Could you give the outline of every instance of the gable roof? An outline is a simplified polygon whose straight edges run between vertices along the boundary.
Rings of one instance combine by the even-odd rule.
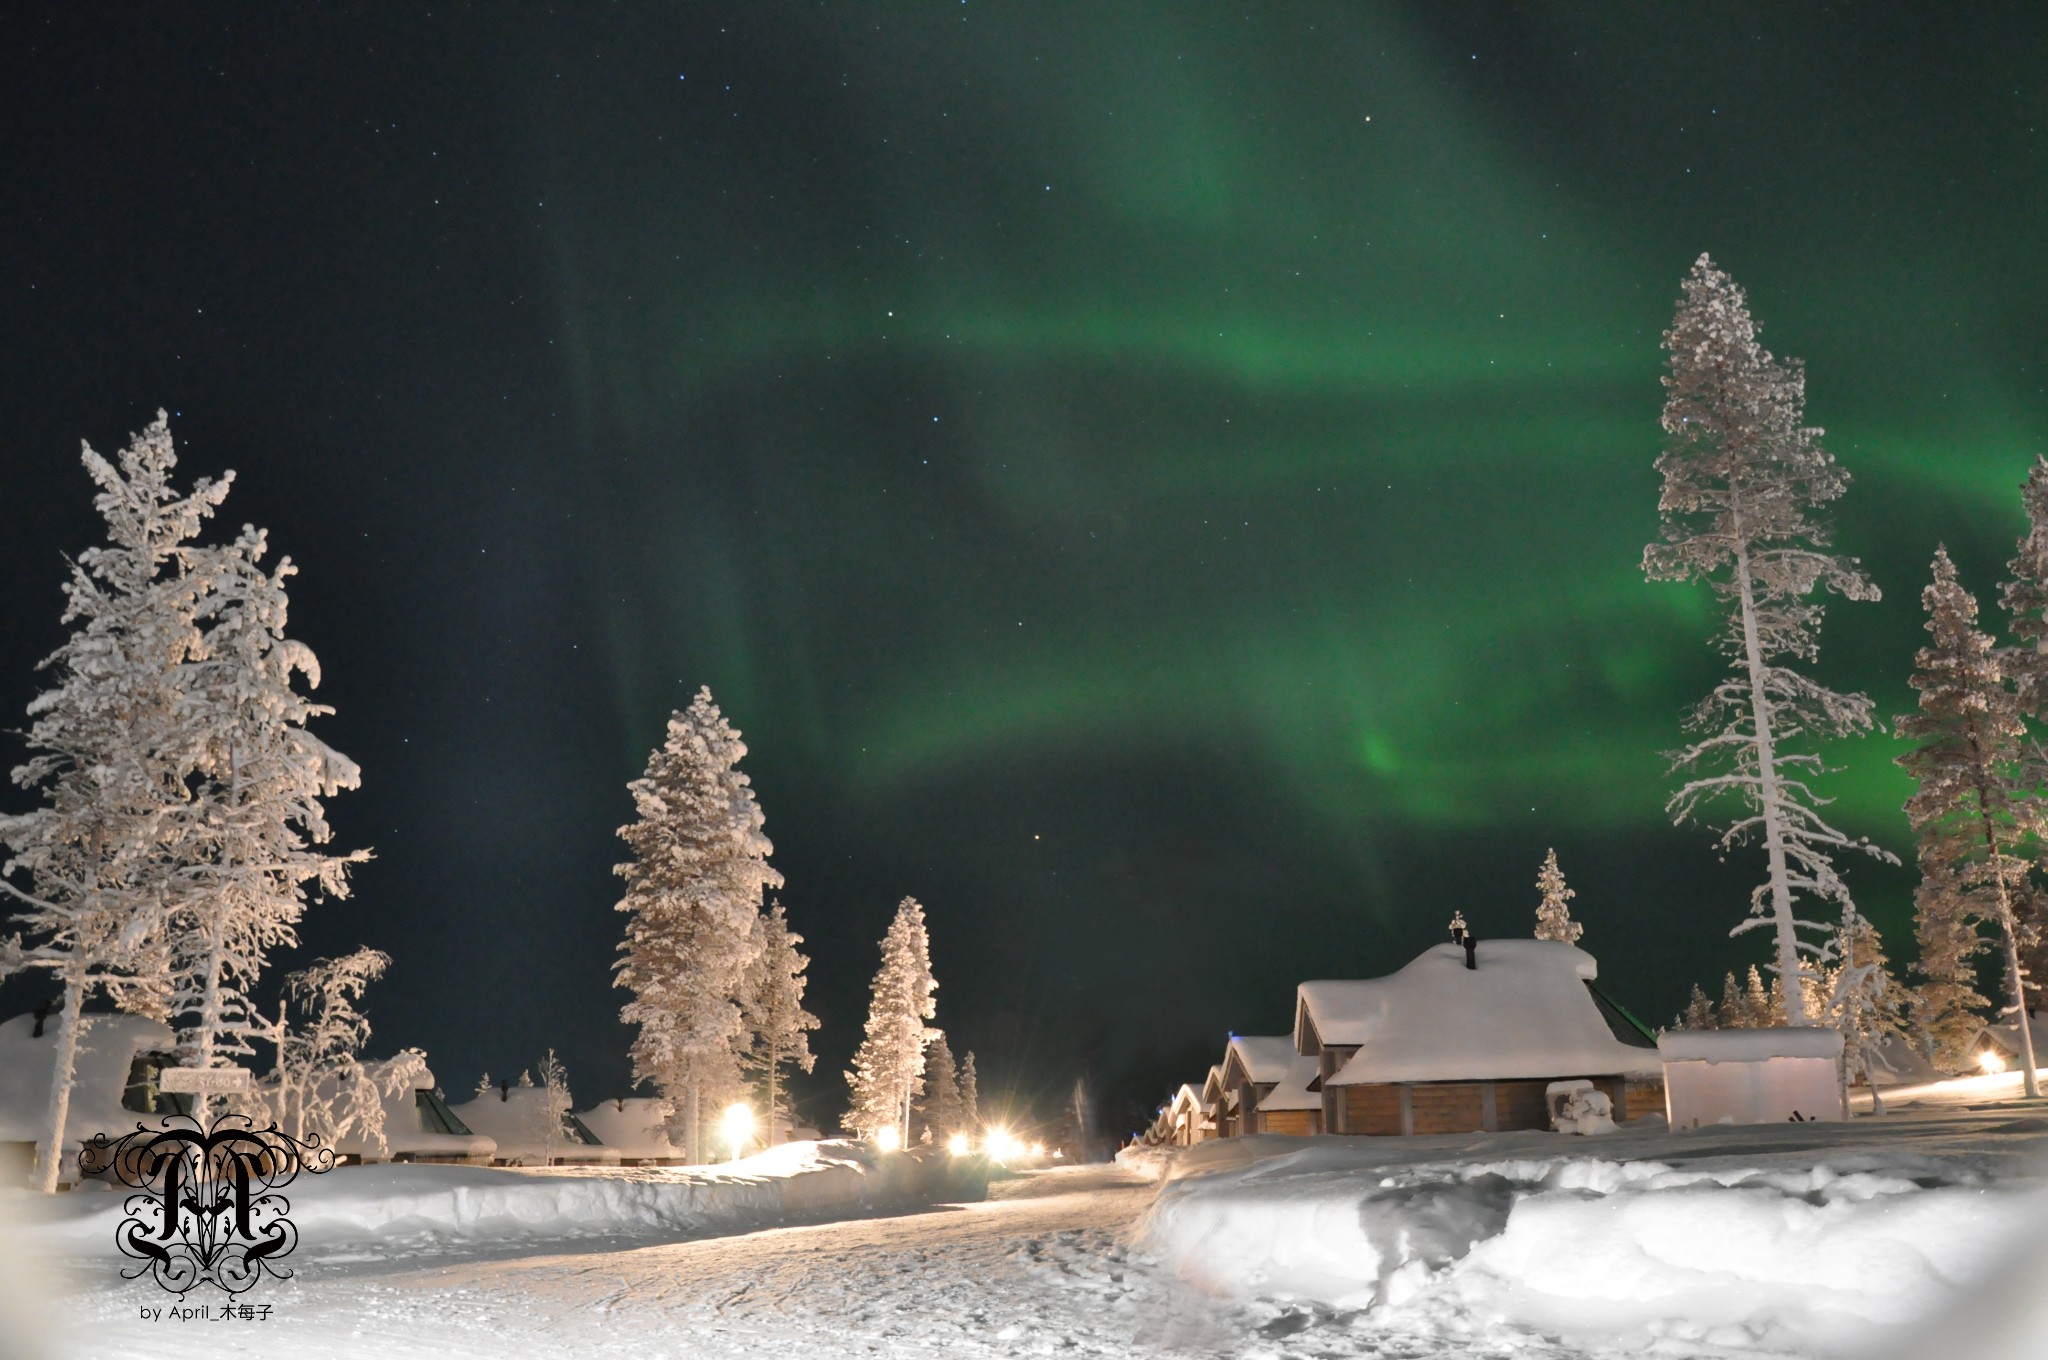
[[[1311,1087],[1319,1074],[1320,1064],[1318,1057],[1291,1055],[1286,1071],[1257,1107],[1260,1112],[1303,1110],[1321,1111],[1322,1097]]]
[[[1294,1042],[1290,1036],[1242,1036],[1232,1035],[1226,1050],[1224,1073],[1227,1081],[1233,1067],[1243,1072],[1247,1080],[1259,1086],[1283,1080],[1296,1056]]]
[[[1474,970],[1466,967],[1464,949],[1451,943],[1433,946],[1394,974],[1379,979],[1304,983],[1298,991],[1298,1012],[1309,1014],[1324,1044],[1359,1047],[1328,1083],[1336,1085],[1421,1081],[1553,1078],[1654,1072],[1661,1066],[1654,1049],[1621,1043],[1586,984],[1597,978],[1597,964],[1590,955],[1570,944],[1530,939],[1480,940]]]

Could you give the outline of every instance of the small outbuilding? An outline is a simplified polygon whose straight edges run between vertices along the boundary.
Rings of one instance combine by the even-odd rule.
[[[1305,982],[1298,988],[1294,1042],[1299,1055],[1316,1059],[1324,1130],[1331,1133],[1401,1135],[1549,1128],[1545,1089],[1551,1082],[1580,1078],[1608,1094],[1618,1120],[1664,1111],[1662,1075],[1654,1037],[1593,986],[1598,972],[1594,957],[1568,943],[1531,939],[1498,939],[1433,946],[1393,975],[1377,979]]]
[[[1725,1124],[1745,1124],[1847,1119],[1848,1115],[1839,1069],[1844,1040],[1839,1030],[1817,1026],[1668,1031],[1659,1038],[1670,1127],[1673,1131]]]

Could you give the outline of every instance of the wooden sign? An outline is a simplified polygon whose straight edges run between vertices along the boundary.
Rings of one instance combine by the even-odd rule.
[[[158,1086],[165,1093],[206,1094],[247,1092],[251,1086],[251,1073],[245,1068],[233,1067],[195,1068],[179,1066],[160,1069]]]

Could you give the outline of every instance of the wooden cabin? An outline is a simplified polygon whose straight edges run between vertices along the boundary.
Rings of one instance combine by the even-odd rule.
[[[1260,1100],[1257,1106],[1261,1132],[1296,1135],[1314,1135],[1323,1132],[1322,1099],[1319,1080],[1319,1061],[1315,1058],[1295,1054],[1290,1050],[1286,1071]]]
[[[1545,1088],[1553,1080],[1587,1079],[1609,1094],[1617,1120],[1664,1112],[1664,1097],[1655,1037],[1594,986],[1598,967],[1592,956],[1570,944],[1530,939],[1500,939],[1434,946],[1393,975],[1375,979],[1306,982],[1298,988],[1294,1040],[1298,1055],[1315,1060],[1323,1130],[1331,1133],[1405,1135],[1549,1128]]]
[[[1202,1107],[1203,1119],[1209,1125],[1206,1137],[1227,1137],[1231,1135],[1226,1108],[1226,1095],[1220,1065],[1214,1065],[1208,1070],[1202,1090]]]
[[[1167,1106],[1163,1119],[1165,1124],[1165,1142],[1178,1146],[1189,1146],[1215,1135],[1214,1124],[1205,1119],[1201,1092],[1189,1084],[1182,1084]]]
[[[1261,1117],[1261,1103],[1290,1072],[1297,1056],[1290,1036],[1243,1036],[1231,1035],[1221,1067],[1223,1088],[1232,1105],[1232,1135],[1253,1134],[1279,1130],[1267,1129]]]

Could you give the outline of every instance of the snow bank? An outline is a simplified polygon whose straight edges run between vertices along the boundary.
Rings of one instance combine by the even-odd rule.
[[[1165,1178],[1180,1148],[1172,1145],[1152,1145],[1134,1144],[1120,1149],[1114,1158],[1117,1165],[1148,1180],[1157,1181]]]
[[[334,1246],[364,1244],[423,1246],[604,1236],[673,1236],[767,1226],[787,1220],[837,1217],[952,1198],[981,1198],[986,1186],[945,1157],[877,1154],[862,1146],[843,1143],[784,1144],[754,1157],[716,1167],[527,1171],[454,1165],[345,1166],[320,1176],[303,1177],[286,1191],[304,1251],[313,1257]],[[111,1193],[66,1195],[55,1202],[13,1191],[0,1209],[8,1218],[41,1218],[33,1231],[44,1246],[62,1255],[112,1255],[124,1197]]]
[[[1944,1305],[2047,1207],[2038,1192],[1989,1189],[1980,1175],[1930,1176],[1925,1160],[1907,1157],[1888,1171],[1862,1153],[1843,1160],[1859,1169],[1725,1165],[1710,1167],[1555,1156],[1387,1166],[1374,1150],[1245,1139],[1237,1149],[1188,1149],[1175,1159],[1139,1234],[1190,1281],[1221,1295],[1374,1310],[1426,1329],[1509,1327],[1635,1345],[1661,1338],[1807,1354],[1849,1352]]]

